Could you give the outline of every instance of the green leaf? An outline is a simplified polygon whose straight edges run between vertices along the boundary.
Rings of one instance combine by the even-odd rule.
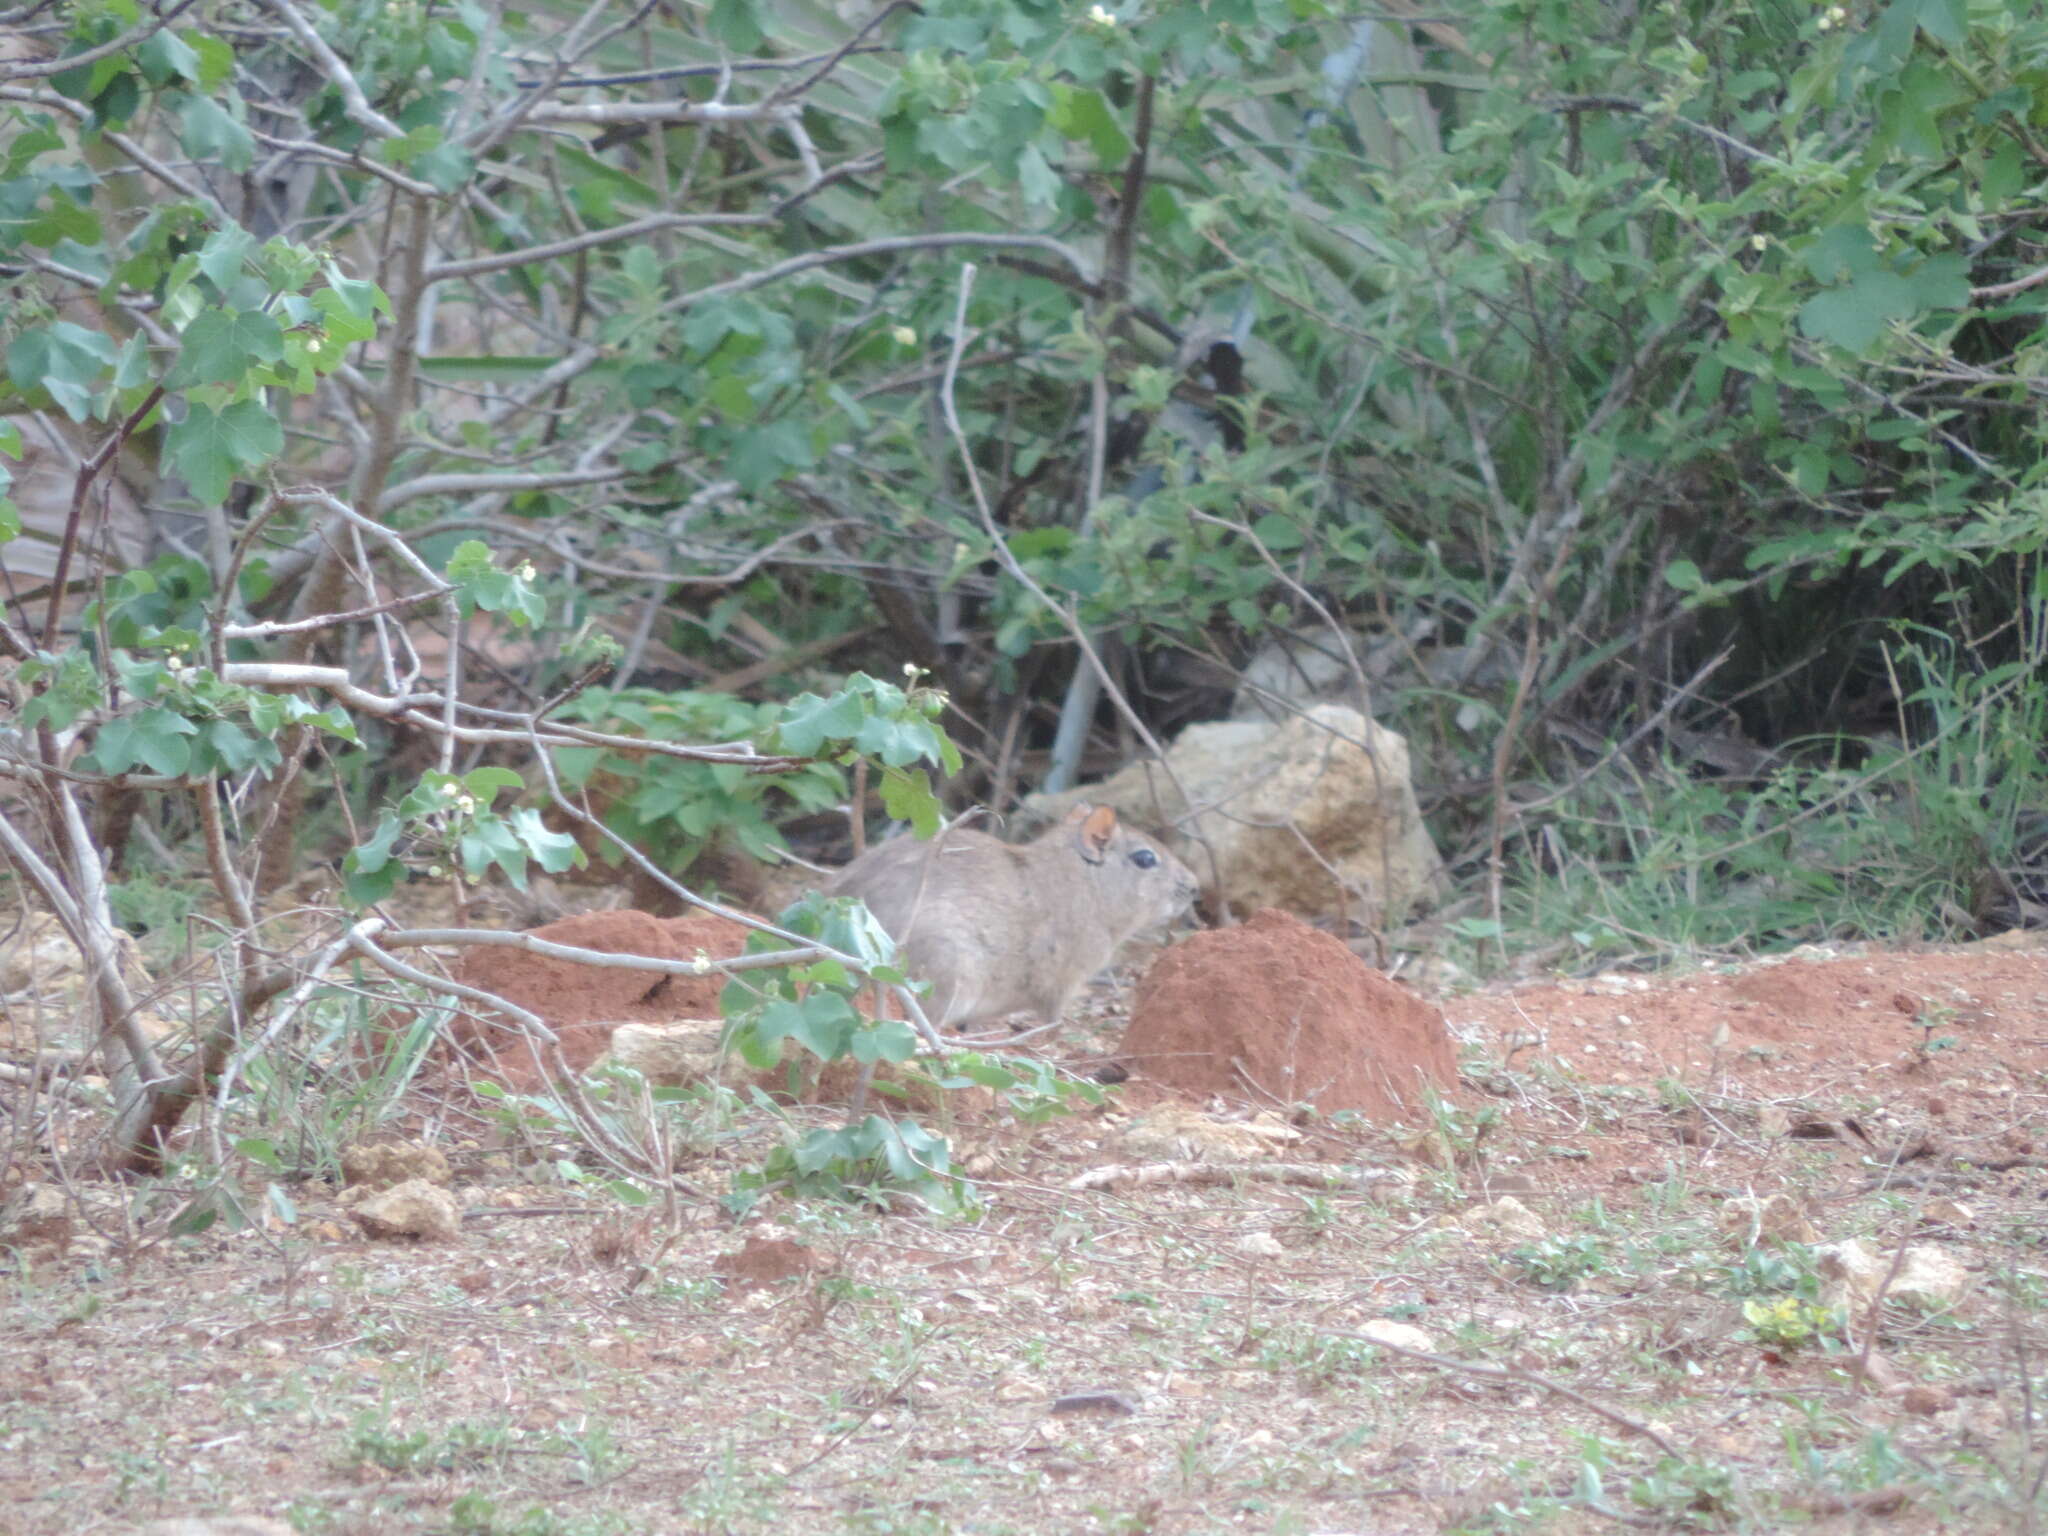
[[[357,306],[334,286],[315,291],[310,300],[323,319],[328,338],[332,343],[342,346],[373,338],[376,331],[375,319],[366,313],[359,313]]]
[[[184,95],[180,108],[181,144],[186,153],[203,162],[216,162],[235,175],[247,171],[252,163],[254,143],[247,130],[238,122],[210,95]]]
[[[924,772],[888,767],[882,776],[880,791],[884,809],[890,818],[909,823],[917,837],[926,840],[936,835],[940,827],[942,807]]]
[[[194,31],[181,34],[192,48],[199,63],[199,74],[197,82],[204,91],[212,92],[231,78],[236,58],[230,44],[207,34]]]
[[[1103,166],[1121,164],[1131,152],[1131,145],[1102,91],[1056,83],[1053,87],[1053,101],[1047,120],[1066,138],[1087,140]]]
[[[1035,143],[1026,143],[1018,155],[1017,172],[1022,193],[1027,204],[1039,208],[1054,207],[1063,184]]]
[[[178,78],[198,83],[201,79],[201,61],[198,53],[186,40],[165,28],[155,33],[136,50],[137,63],[145,79],[153,86],[163,87]]]
[[[411,169],[441,192],[453,195],[469,182],[475,171],[475,158],[468,150],[453,144],[440,144],[417,155],[412,162]]]
[[[740,434],[726,462],[726,467],[744,491],[761,491],[792,470],[811,468],[816,462],[811,446],[809,429],[803,422],[786,419]]]
[[[708,19],[708,31],[713,38],[734,54],[746,55],[756,53],[766,40],[753,0],[713,0]]]
[[[571,868],[584,867],[588,857],[573,835],[553,831],[547,828],[539,811],[531,807],[522,807],[511,811],[507,819],[518,841],[546,873],[559,873]]]
[[[852,1036],[849,1047],[851,1056],[865,1065],[880,1060],[898,1063],[908,1060],[916,1053],[918,1040],[915,1030],[907,1022],[893,1019],[876,1021],[871,1027],[859,1031]]]
[[[109,336],[66,321],[58,321],[19,334],[7,348],[7,370],[12,382],[26,393],[41,387],[75,421],[83,422],[91,413],[91,402],[103,372],[117,362],[117,348]]]
[[[519,790],[525,788],[525,781],[516,771],[492,765],[476,769],[461,777],[462,786],[482,803],[489,803],[498,791],[505,789]]]
[[[150,709],[133,716],[119,716],[102,724],[96,737],[92,757],[99,771],[110,774],[126,773],[139,765],[161,775],[182,776],[191,764],[192,738],[199,731],[194,722],[168,709]]]
[[[1965,43],[1969,30],[1969,0],[1917,0],[1917,19],[1920,28],[1936,40],[1951,47],[1960,47]]]
[[[859,729],[865,717],[862,699],[849,692],[843,692],[827,700],[807,693],[788,704],[778,730],[782,751],[795,756],[816,756],[827,740],[840,741],[850,739]]]
[[[208,309],[196,317],[184,330],[179,360],[166,381],[167,388],[180,389],[207,383],[240,384],[253,365],[279,361],[284,356],[283,331],[271,315],[252,310]]]
[[[507,823],[495,815],[479,814],[458,840],[458,848],[466,873],[472,881],[480,880],[493,865],[503,870],[516,889],[526,889],[527,853]]]
[[[219,412],[196,402],[189,404],[185,421],[173,424],[165,435],[164,457],[186,481],[194,496],[203,504],[216,504],[224,500],[237,471],[254,471],[283,451],[282,428],[259,401],[251,400],[234,403]]]
[[[254,235],[238,226],[230,226],[218,230],[209,237],[198,253],[198,268],[225,294],[241,274],[246,260],[257,244]]]

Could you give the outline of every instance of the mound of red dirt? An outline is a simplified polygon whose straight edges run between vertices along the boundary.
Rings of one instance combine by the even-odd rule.
[[[1456,1086],[1455,1054],[1439,1010],[1369,967],[1338,940],[1283,911],[1267,908],[1240,927],[1197,934],[1165,951],[1139,985],[1130,1026],[1118,1055],[1141,1077],[1184,1092],[1260,1103],[1310,1103],[1323,1113],[1353,1110],[1378,1120],[1417,1119],[1425,1085],[1447,1094]]]
[[[541,1017],[558,1034],[568,1065],[579,1071],[592,1065],[607,1049],[612,1031],[621,1023],[664,1023],[681,1018],[716,1018],[724,978],[718,974],[679,976],[643,970],[592,966],[517,949],[479,947],[466,950],[453,970],[457,980],[499,995]],[[530,930],[532,937],[600,952],[689,961],[701,954],[717,960],[742,953],[749,930],[737,922],[703,913],[663,919],[637,910],[613,910],[577,915]],[[538,1066],[515,1028],[485,1020],[463,1019],[454,1032],[456,1043],[508,1086],[525,1090],[541,1080]]]

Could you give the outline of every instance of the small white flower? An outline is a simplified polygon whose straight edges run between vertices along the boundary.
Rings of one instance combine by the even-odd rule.
[[[1816,31],[1824,33],[1832,29],[1834,22],[1830,14],[1823,14],[1816,20]]]
[[[1826,19],[1836,26],[1841,26],[1846,24],[1849,18],[1846,8],[1840,5],[1830,6],[1826,13]]]
[[[309,338],[306,343],[306,349],[309,354],[317,354],[320,352],[322,345],[321,341],[317,338]]]
[[[695,974],[701,975],[708,974],[712,968],[712,964],[708,956],[700,951],[693,957],[692,968]]]
[[[1114,13],[1099,3],[1091,6],[1088,15],[1089,22],[1097,27],[1112,28],[1117,25],[1118,19]]]
[[[439,792],[445,798],[453,798],[461,793],[461,788],[456,782],[451,781],[443,783],[440,787]]]
[[[918,339],[916,330],[906,325],[899,325],[894,327],[891,333],[892,338],[899,346],[908,347],[915,345]]]
[[[535,580],[537,576],[537,569],[531,561],[522,563],[518,570],[518,575],[521,580],[529,583]]]
[[[465,814],[475,811],[476,803],[472,796],[465,794],[458,797],[456,801],[456,809]]]
[[[1762,234],[1756,234],[1751,237],[1750,243],[1752,250],[1760,253],[1768,249],[1769,243],[1769,237]]]
[[[430,878],[436,879],[440,879],[444,877],[445,873],[444,867],[438,864],[430,865],[427,872]]]

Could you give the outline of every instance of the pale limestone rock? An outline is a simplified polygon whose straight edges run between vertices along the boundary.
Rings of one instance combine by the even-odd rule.
[[[420,1179],[412,1179],[360,1201],[350,1212],[366,1234],[373,1238],[411,1237],[434,1241],[455,1241],[460,1233],[460,1209],[449,1191]]]
[[[1813,1251],[1822,1284],[1822,1300],[1831,1306],[1850,1308],[1859,1315],[1869,1307],[1882,1286],[1886,1300],[1929,1311],[1946,1306],[1959,1298],[1970,1279],[1964,1267],[1944,1250],[1929,1245],[1909,1245],[1888,1287],[1884,1283],[1892,1268],[1893,1254],[1874,1252],[1860,1240],[1850,1239],[1822,1245]]]
[[[1164,843],[1239,914],[1275,906],[1305,917],[1349,917],[1374,926],[1398,922],[1441,884],[1443,864],[1419,816],[1404,738],[1342,705],[1322,704],[1276,725],[1265,721],[1225,721],[1189,726],[1167,752],[1167,766],[1137,762],[1107,781],[1058,795],[1030,797],[1017,818],[1017,834],[1047,826],[1080,802],[1110,806],[1126,819],[1159,832]]]
[[[1789,1194],[1779,1192],[1764,1197],[1744,1196],[1731,1199],[1722,1207],[1720,1222],[1723,1232],[1739,1247],[1750,1248],[1765,1240],[1783,1243],[1813,1243],[1818,1235],[1805,1214],[1802,1204]]]
[[[1239,1253],[1254,1258],[1275,1258],[1284,1255],[1284,1247],[1270,1231],[1259,1230],[1242,1234],[1234,1244]]]
[[[342,1150],[341,1161],[345,1184],[352,1186],[366,1186],[372,1189],[387,1189],[414,1179],[445,1187],[453,1176],[446,1155],[438,1148],[412,1143],[387,1143],[383,1144],[352,1144]]]
[[[70,1242],[75,1227],[70,1203],[62,1189],[52,1184],[37,1184],[26,1187],[0,1210],[0,1241],[9,1246],[53,1245],[61,1249]]]
[[[1302,1138],[1302,1133],[1271,1115],[1261,1115],[1249,1121],[1226,1121],[1180,1104],[1163,1104],[1145,1112],[1125,1127],[1118,1138],[1122,1151],[1133,1159],[1217,1162],[1249,1161],[1281,1155]]]
[[[1512,1243],[1540,1241],[1548,1235],[1543,1222],[1519,1200],[1512,1196],[1505,1196],[1490,1203],[1473,1207],[1455,1218],[1455,1225],[1474,1235]]]
[[[683,1087],[705,1080],[714,1074],[723,1057],[720,1048],[724,1025],[720,1020],[683,1019],[661,1024],[621,1023],[611,1034],[607,1060],[614,1064],[635,1069],[654,1086]]]
[[[1356,1331],[1361,1335],[1376,1342],[1386,1343],[1395,1347],[1425,1353],[1436,1353],[1436,1345],[1430,1335],[1415,1326],[1392,1320],[1375,1318],[1361,1323]]]

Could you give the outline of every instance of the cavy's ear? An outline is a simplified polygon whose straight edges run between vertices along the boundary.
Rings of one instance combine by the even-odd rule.
[[[1103,862],[1117,829],[1115,809],[1108,806],[1094,807],[1080,806],[1069,820],[1079,819],[1077,843],[1082,856],[1087,862],[1098,865]]]

